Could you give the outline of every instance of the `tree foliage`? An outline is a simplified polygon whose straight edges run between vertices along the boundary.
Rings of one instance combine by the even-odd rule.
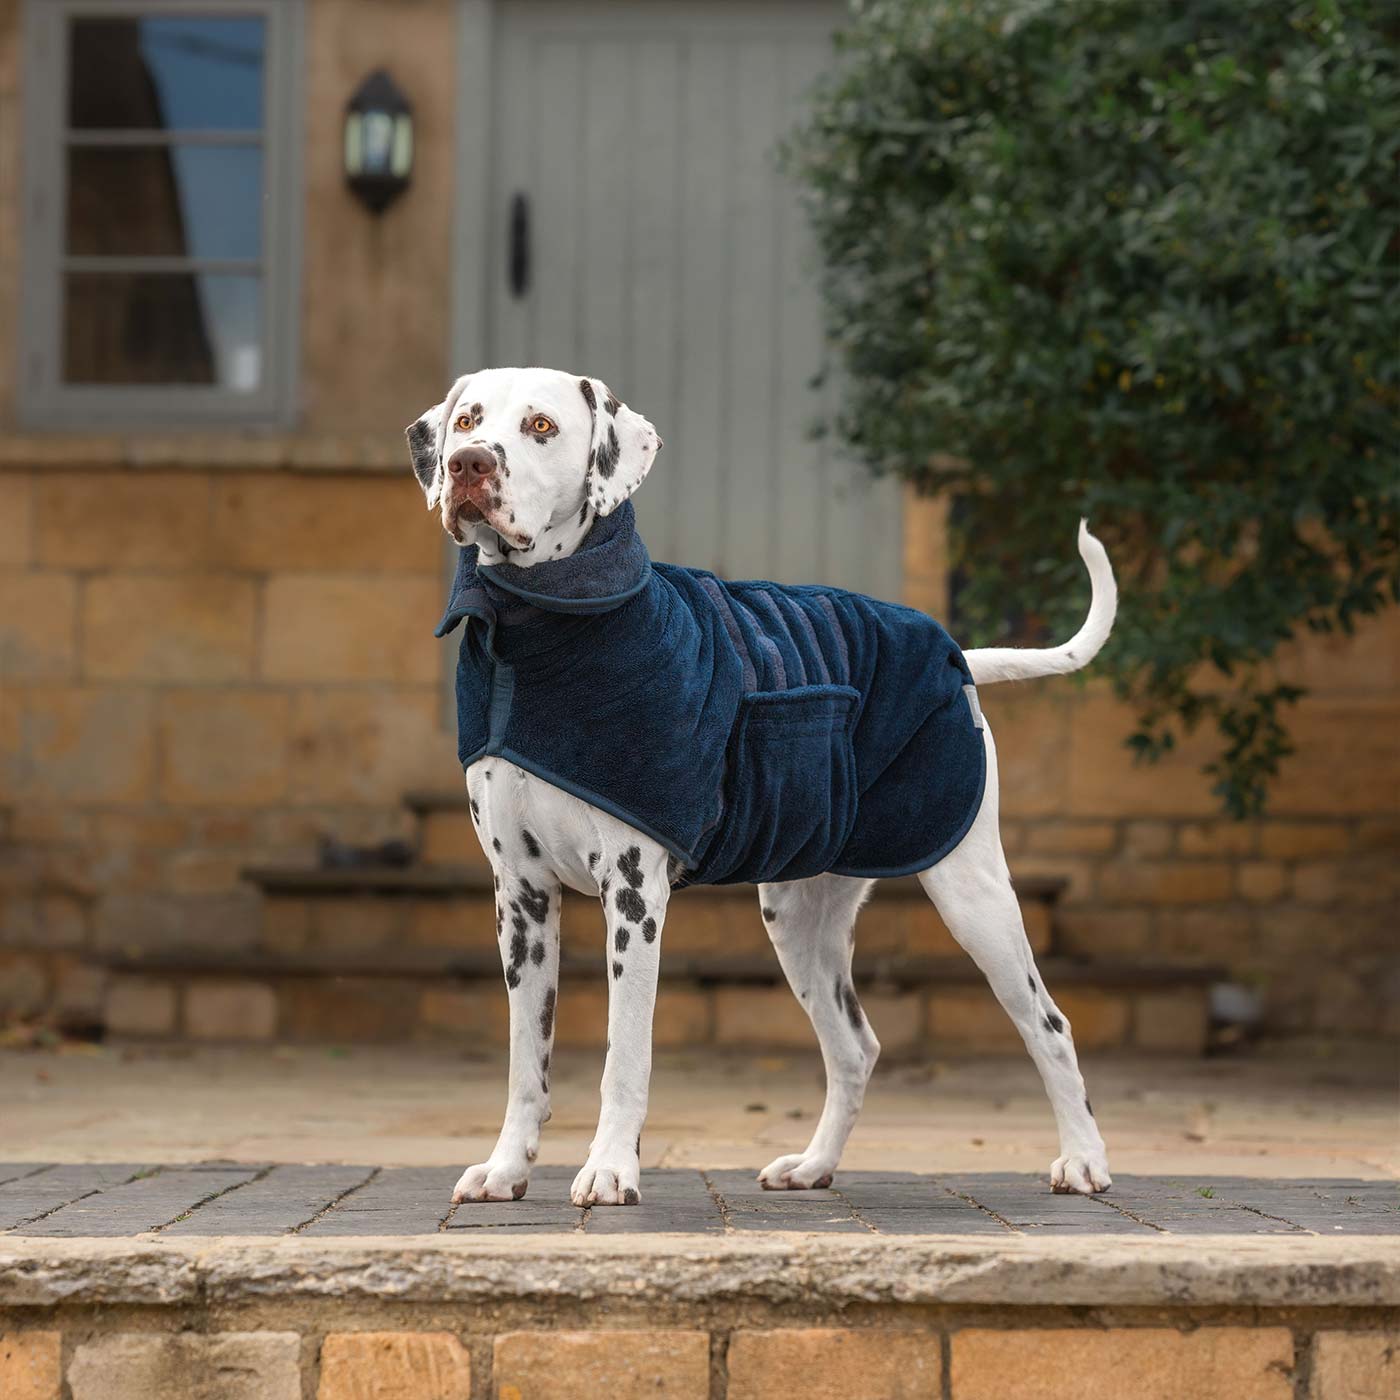
[[[1356,619],[1396,600],[1400,579],[1397,459],[1400,452],[1400,3],[1374,0],[867,0],[840,41],[843,57],[787,153],[804,185],[823,261],[826,314],[843,373],[837,429],[868,465],[959,496],[952,546],[967,575],[959,605],[967,643],[996,641],[1009,605],[1032,602],[1045,627],[1063,632],[1083,609],[1082,567],[1070,548],[1076,517],[1087,514],[1112,551],[1123,592],[1120,622],[1101,663],[1140,715],[1132,744],[1151,759],[1204,721],[1219,727],[1219,754],[1208,769],[1228,810],[1257,813],[1288,744],[1286,713],[1301,691],[1279,679],[1276,651],[1302,629],[1350,631]]]

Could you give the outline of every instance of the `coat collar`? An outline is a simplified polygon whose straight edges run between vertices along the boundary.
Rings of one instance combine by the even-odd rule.
[[[625,501],[606,517],[597,518],[578,551],[566,558],[545,561],[525,569],[511,564],[479,565],[477,546],[462,549],[446,611],[434,634],[445,637],[467,615],[492,616],[522,607],[522,603],[546,612],[568,614],[596,614],[613,610],[643,591],[652,572],[649,555],[635,528],[635,511],[630,501]]]

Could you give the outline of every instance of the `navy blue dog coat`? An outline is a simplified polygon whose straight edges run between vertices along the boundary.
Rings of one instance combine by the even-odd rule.
[[[475,547],[464,548],[439,637],[468,618],[457,669],[459,755],[464,767],[484,755],[499,755],[654,837],[682,864],[680,884],[798,880],[824,872],[867,877],[902,875],[930,867],[959,842],[977,813],[985,781],[985,753],[975,690],[963,654],[940,625],[920,612],[835,588],[724,581],[705,571],[652,562],[635,530],[633,506],[626,502],[595,524],[576,555],[530,567],[479,566]]]

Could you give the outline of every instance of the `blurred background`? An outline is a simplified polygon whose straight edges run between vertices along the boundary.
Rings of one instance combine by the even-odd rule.
[[[1121,659],[1096,678],[987,693],[1001,755],[1005,840],[1034,948],[1082,1049],[1189,1054],[1400,1039],[1400,629],[1395,608],[1395,10],[1373,4],[1071,4],[945,3],[844,6],[823,0],[0,0],[0,983],[0,1025],[14,1047],[99,1039],[503,1045],[506,1028],[488,874],[466,812],[447,696],[452,655],[433,639],[450,560],[409,470],[402,430],[465,369],[536,362],[598,376],[655,423],[668,444],[636,505],[652,555],[729,574],[842,584],[931,611],[967,644],[1042,638],[1086,603],[1072,531],[1084,509],[1109,543],[1126,593]],[[671,906],[658,1044],[810,1047],[806,1018],[776,975],[751,890],[687,890]],[[887,881],[861,920],[856,976],[887,1054],[1021,1052],[1015,1033],[915,887]],[[597,911],[580,899],[567,908],[559,1043],[602,1047],[606,998]]]

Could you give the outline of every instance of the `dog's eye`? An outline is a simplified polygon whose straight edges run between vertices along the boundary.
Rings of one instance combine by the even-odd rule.
[[[542,415],[535,417],[531,424],[532,431],[539,434],[546,434],[554,431],[555,426],[550,419]]]
[[[467,431],[470,429],[472,420],[469,414],[460,414],[455,421],[454,426],[458,431]]]

